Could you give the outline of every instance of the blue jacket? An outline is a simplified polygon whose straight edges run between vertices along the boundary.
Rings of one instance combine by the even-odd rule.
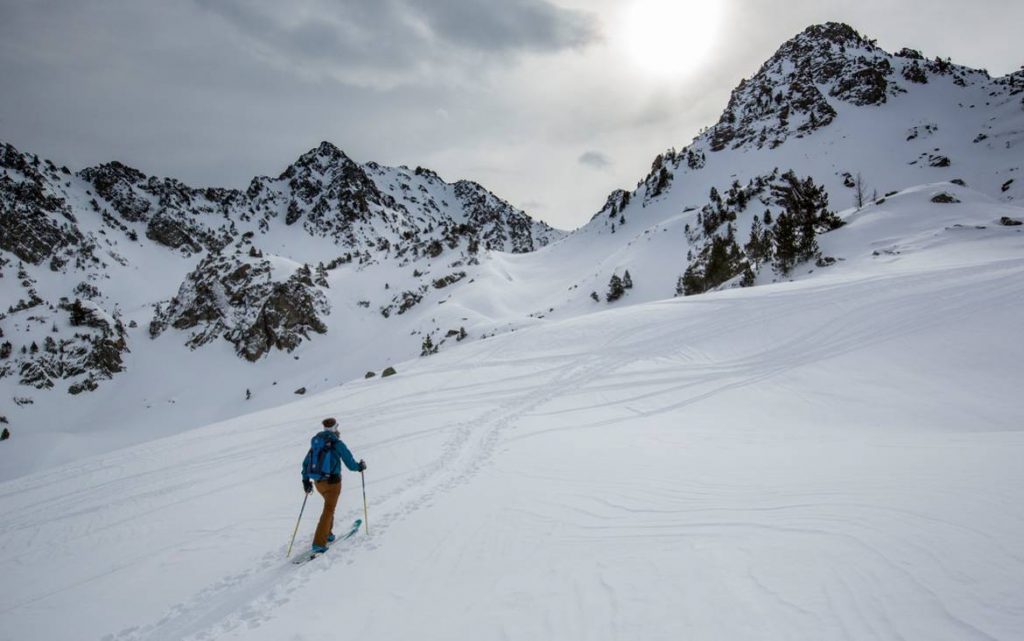
[[[326,438],[332,445],[332,456],[327,457],[329,464],[325,471],[327,476],[336,476],[340,479],[342,462],[350,471],[359,471],[359,465],[350,451],[335,433],[328,430],[323,430],[316,435],[313,440],[320,438]],[[310,479],[310,466],[312,462],[313,449],[312,446],[303,461],[302,470],[302,477],[304,481]]]

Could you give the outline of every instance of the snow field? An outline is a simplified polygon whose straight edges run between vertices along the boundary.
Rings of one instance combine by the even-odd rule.
[[[951,235],[879,261],[868,257],[796,282],[640,305],[532,327],[398,366],[399,377],[356,381],[298,402],[0,484],[0,639],[320,639],[344,634],[376,639],[922,639],[1016,639],[1024,625],[1024,496],[1024,424],[1017,395],[1024,274],[1018,236],[1001,235],[977,241]],[[364,534],[298,569],[282,558],[302,500],[297,467],[320,417],[336,415],[353,454],[367,460],[370,536]],[[348,473],[338,511],[339,530],[363,514],[358,475]],[[312,496],[295,546],[308,547],[321,501]]]

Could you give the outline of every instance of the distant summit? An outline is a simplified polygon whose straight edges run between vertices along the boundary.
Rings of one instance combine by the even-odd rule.
[[[859,106],[880,105],[908,90],[908,85],[927,83],[930,76],[947,75],[962,85],[990,80],[986,73],[952,65],[941,60],[927,61],[918,56],[902,58],[889,54],[846,24],[827,23],[810,27],[782,45],[751,79],[745,80],[733,91],[728,105],[711,133],[711,151],[750,145],[757,147],[776,147],[791,137],[805,135],[829,124],[835,119],[837,103]]]

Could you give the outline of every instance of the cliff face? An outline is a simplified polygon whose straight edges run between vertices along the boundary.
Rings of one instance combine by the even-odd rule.
[[[222,337],[233,344],[238,355],[250,361],[257,361],[273,348],[290,352],[312,333],[323,334],[328,329],[323,319],[330,311],[330,305],[320,288],[328,285],[321,277],[316,284],[309,266],[277,259],[275,265],[245,239],[236,246],[209,254],[187,276],[175,296],[157,309],[149,327],[150,336],[156,338],[169,327],[186,332],[188,346],[195,349]]]

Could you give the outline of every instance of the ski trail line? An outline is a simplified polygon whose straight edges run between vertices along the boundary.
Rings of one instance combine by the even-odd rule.
[[[267,552],[257,566],[222,578],[185,601],[173,606],[156,622],[103,636],[100,641],[178,641],[184,639],[207,640],[244,626],[251,628],[272,618],[276,608],[290,601],[291,595],[303,585],[313,573],[328,572],[338,564],[350,565],[358,551],[377,549],[394,526],[411,514],[434,504],[450,491],[470,481],[492,457],[503,433],[513,427],[517,418],[564,394],[571,393],[621,365],[625,358],[581,354],[560,367],[545,370],[551,379],[543,378],[480,415],[456,424],[442,446],[437,463],[416,474],[400,487],[374,499],[378,514],[371,515],[372,537],[358,536],[344,544],[345,555],[323,555],[316,563],[306,564],[297,569],[288,561],[283,561],[285,546]],[[335,519],[346,520],[356,513],[339,513]],[[609,336],[609,345],[625,336]]]

